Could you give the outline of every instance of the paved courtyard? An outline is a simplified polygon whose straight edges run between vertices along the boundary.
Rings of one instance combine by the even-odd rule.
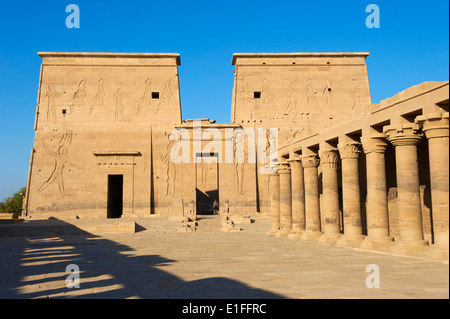
[[[95,235],[79,230],[76,226],[59,221],[33,222],[26,222],[15,225],[0,225],[0,298],[171,298],[184,299],[287,298],[291,299],[310,298],[449,298],[449,264],[419,257],[401,256],[386,252],[378,252],[332,246],[315,242],[307,242],[294,239],[266,236],[270,220],[258,217],[254,223],[242,225],[243,231],[230,233],[214,231],[214,219],[199,220],[199,232],[177,233],[177,222],[154,218],[135,220],[138,226],[136,234]],[[71,264],[78,266],[80,271],[80,288],[67,289],[66,280],[70,273],[66,272],[66,267]],[[380,288],[366,288],[366,278],[374,273],[366,272],[366,267],[372,264],[379,266]]]

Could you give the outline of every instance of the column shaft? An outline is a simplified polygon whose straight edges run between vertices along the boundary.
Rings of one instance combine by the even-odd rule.
[[[396,164],[397,178],[397,187],[399,207],[399,223],[400,237],[404,240],[409,240],[414,241],[423,239],[420,193],[420,192],[416,145],[408,146],[397,146],[396,150],[397,166]]]
[[[305,201],[305,231],[301,237],[301,239],[308,240],[316,240],[321,235],[320,228],[320,208],[319,199],[318,176],[318,171],[319,159],[314,155],[305,155],[301,157],[304,173]]]
[[[449,136],[441,138],[435,138],[429,139],[430,177],[432,206],[434,233],[434,240],[435,244],[449,245],[449,169]]]
[[[359,159],[358,161],[360,150],[359,143],[339,145],[342,164],[342,181],[343,203],[344,234],[338,242],[338,244],[342,245],[359,247],[364,237],[362,233],[361,203],[360,198],[359,173]]]
[[[283,236],[287,236],[291,232],[292,228],[292,210],[291,187],[291,172],[288,163],[282,163],[279,169],[280,183],[280,234]]]
[[[341,237],[340,230],[340,214],[339,203],[338,180],[338,160],[339,158],[337,150],[325,150],[320,153],[320,157],[322,172],[322,186],[323,192],[321,212],[323,215],[322,223],[323,221],[323,234],[319,239],[320,242],[329,243],[335,243]]]
[[[389,249],[393,243],[393,238],[389,236],[388,204],[387,200],[386,185],[385,151],[387,147],[387,143],[384,134],[380,133],[362,137],[362,142],[366,158],[367,190],[367,213],[366,215],[368,236],[364,240],[361,245],[363,248],[380,249]]]
[[[270,229],[267,234],[272,236],[276,234],[279,230],[280,226],[280,191],[279,176],[276,172],[275,174],[270,175],[270,181],[271,203],[271,224]]]
[[[396,168],[399,220],[399,232],[400,238],[391,249],[394,252],[410,254],[423,253],[428,247],[427,241],[423,240],[423,233],[419,179],[419,173],[417,159],[417,149],[416,145],[421,141],[422,134],[418,132],[418,127],[411,124],[405,124],[401,126],[389,126],[384,128],[389,141],[395,146],[396,160]]]
[[[303,168],[300,159],[293,159],[289,160],[291,171],[291,180],[292,202],[292,233],[298,235],[305,230],[305,204],[304,183]]]
[[[442,113],[432,113],[417,117],[415,122],[422,125],[422,129],[428,139],[430,175],[431,196],[434,243],[426,253],[427,256],[443,260],[449,260],[449,160],[449,112]]]

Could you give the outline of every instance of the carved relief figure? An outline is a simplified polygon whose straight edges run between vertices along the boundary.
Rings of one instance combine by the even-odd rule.
[[[333,93],[332,91],[331,84],[331,80],[329,79],[327,79],[327,83],[323,91],[323,95],[324,95],[326,102],[327,105],[330,105],[332,102]]]
[[[115,119],[118,120],[119,118],[120,117],[123,121],[124,117],[124,114],[125,108],[122,101],[124,96],[127,94],[121,90],[123,89],[118,85],[117,84],[117,89],[115,93],[114,94],[116,100],[115,115]]]
[[[263,100],[263,104],[266,104],[270,102],[269,92],[268,87],[268,80],[264,78],[261,91],[261,96]]]
[[[239,195],[245,195],[243,184],[244,166],[245,162],[249,161],[248,160],[248,153],[246,152],[244,147],[244,158],[242,163],[238,162],[237,159],[237,141],[241,139],[243,137],[240,135],[245,133],[237,133],[236,136],[236,140],[234,144],[233,142],[234,158],[236,162],[235,165],[236,176],[237,178],[237,190]]]
[[[352,80],[353,84],[353,87],[352,96],[354,99],[352,107],[352,113],[353,115],[357,115],[356,112],[359,108],[360,110],[361,102],[361,91],[356,79],[354,79]]]
[[[207,164],[203,158],[203,157],[200,158],[201,178],[201,182],[200,186],[204,188],[207,186],[207,182],[208,172],[209,169]]]
[[[250,96],[251,96],[249,89],[248,91],[248,85],[245,79],[246,78],[242,78],[240,82],[239,95],[240,98],[242,102],[242,107],[245,111],[246,109],[246,103],[247,105],[250,100]],[[251,113],[252,113],[251,109],[250,112]]]
[[[260,99],[249,99],[248,101],[250,106],[249,111],[250,113],[249,118],[251,119],[256,118],[257,109],[258,111],[260,108]]]
[[[56,110],[57,106],[55,100],[61,96],[63,92],[59,92],[55,90],[55,86],[56,85],[52,84],[48,86],[48,90],[46,93],[46,95],[48,99],[47,120],[49,120],[50,113],[52,115],[54,120],[56,120]]]
[[[264,78],[261,90],[261,95],[262,101],[261,103],[263,107],[263,112],[258,112],[258,118],[261,118],[265,116],[266,114],[265,110],[266,106],[270,104],[272,98],[269,93],[269,89],[268,80]]]
[[[313,87],[312,80],[311,78],[308,78],[307,81],[306,89],[307,101],[308,104],[314,103],[316,99],[316,92],[315,92]]]
[[[97,92],[95,96],[91,101],[91,105],[90,109],[89,114],[91,114],[96,106],[103,106],[104,104],[104,103],[103,99],[105,95],[104,86],[104,82],[102,78],[100,78],[98,82],[98,87]]]
[[[270,129],[266,129],[265,150],[265,156],[270,158],[271,152],[270,148],[271,146],[271,138]],[[262,180],[263,186],[263,193],[265,196],[269,196],[269,174],[262,174],[263,182]]]
[[[138,113],[139,115],[141,111],[143,106],[149,106],[151,105],[152,97],[151,85],[151,81],[148,77],[145,82],[145,87],[144,92],[142,96],[138,101],[137,115]]]
[[[297,82],[295,79],[290,82],[288,94],[289,94],[289,99],[286,105],[284,112],[285,115],[295,115],[297,112],[297,103],[298,99],[297,94]]]
[[[58,143],[52,147],[48,146],[44,139],[41,140],[43,145],[46,152],[54,158],[54,167],[52,172],[48,179],[41,185],[38,191],[40,193],[50,186],[56,182],[58,185],[59,191],[63,198],[65,197],[64,182],[63,178],[65,166],[77,166],[71,162],[68,156],[68,147],[70,146],[74,133],[68,129],[67,132],[63,135]]]
[[[68,101],[69,103],[70,109],[69,114],[73,113],[73,111],[75,107],[79,107],[84,105],[84,100],[86,96],[86,92],[85,85],[86,87],[86,82],[85,80],[81,80],[78,85],[77,89],[74,93],[72,98]]]
[[[157,112],[159,112],[159,107],[162,106],[168,106],[171,98],[172,98],[173,94],[173,92],[171,86],[171,79],[170,79],[166,81],[164,90],[163,90],[161,98],[161,101],[158,106]]]
[[[166,182],[165,196],[175,196],[175,188],[177,176],[178,175],[177,166],[173,161],[170,154],[173,147],[178,140],[171,140],[170,137],[171,136],[169,133],[168,138],[167,146],[165,152],[161,156],[161,160],[164,165],[164,171]]]
[[[238,194],[240,195],[244,195],[243,182],[243,177],[244,163],[237,163],[236,166],[237,180]]]

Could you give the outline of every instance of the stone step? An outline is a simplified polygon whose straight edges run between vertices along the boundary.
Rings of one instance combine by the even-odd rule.
[[[221,219],[219,215],[212,215],[210,216],[199,216],[197,217],[198,225],[198,231],[205,232],[218,232],[220,231],[221,223]]]

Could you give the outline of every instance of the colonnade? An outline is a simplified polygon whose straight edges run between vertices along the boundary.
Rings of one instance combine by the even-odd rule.
[[[360,247],[370,249],[382,249],[404,254],[423,254],[440,259],[448,259],[449,243],[449,121],[448,112],[417,116],[414,123],[384,126],[382,131],[361,136],[359,141],[342,139],[334,146],[328,143],[320,144],[316,153],[307,147],[291,153],[288,160],[281,162],[276,173],[270,176],[272,224],[268,234],[354,247]],[[423,138],[428,139],[429,148],[429,165],[431,192],[431,204],[433,244],[424,239],[422,220],[417,146]],[[396,240],[390,236],[385,159],[385,153],[389,143],[395,147],[398,217],[399,222],[398,227],[399,235]],[[359,157],[362,151],[366,155],[366,218],[362,221],[360,192]],[[321,173],[322,193],[320,199],[319,188],[319,164]],[[339,174],[341,174],[342,194],[339,193]]]

